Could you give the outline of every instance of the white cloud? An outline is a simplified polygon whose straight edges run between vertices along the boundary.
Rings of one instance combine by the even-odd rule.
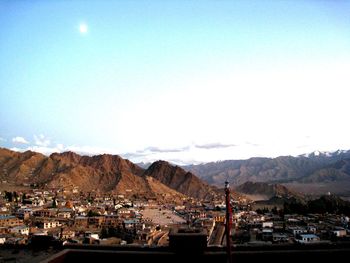
[[[11,150],[16,151],[23,152],[28,150],[44,154],[45,155],[49,155],[53,153],[60,153],[70,151],[83,155],[88,155],[111,154],[118,154],[117,150],[106,148],[97,147],[89,146],[75,146],[77,145],[66,146],[60,143],[53,145],[50,140],[43,135],[38,136],[34,135],[35,145],[28,145],[22,148],[18,147],[12,147]]]
[[[181,152],[185,151],[189,149],[189,146],[182,147],[178,148],[174,147],[175,148],[162,148],[158,147],[150,146],[141,151],[138,151],[138,153],[158,153],[175,152]]]
[[[40,136],[34,135],[34,140],[36,145],[42,147],[47,147],[49,146],[51,142],[50,143],[50,139],[46,138],[43,134],[38,135]]]
[[[0,138],[0,142],[5,142],[7,140],[1,137]]]
[[[20,152],[31,151],[41,153],[45,155],[49,155],[55,152],[62,152],[58,144],[56,147],[52,147],[36,146],[29,146],[24,148],[12,147],[11,150]]]
[[[12,142],[15,143],[24,144],[28,144],[29,142],[23,137],[18,136],[13,138],[12,137]]]
[[[195,145],[195,147],[203,149],[208,149],[208,150],[212,149],[216,149],[232,147],[238,146],[234,144],[230,144],[214,143],[209,143],[207,144],[201,144]]]

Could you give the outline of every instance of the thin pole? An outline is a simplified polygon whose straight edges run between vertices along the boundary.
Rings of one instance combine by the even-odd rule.
[[[231,240],[230,236],[231,230],[231,224],[232,218],[230,200],[230,193],[229,184],[227,180],[225,183],[225,188],[226,206],[226,217],[225,228],[227,255],[227,261],[228,263],[232,263],[231,246]]]

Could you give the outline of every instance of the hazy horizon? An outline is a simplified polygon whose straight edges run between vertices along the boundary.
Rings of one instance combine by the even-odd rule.
[[[255,157],[295,156],[316,151],[350,150],[350,126],[347,122],[347,86],[350,64],[350,2],[344,1],[119,1],[39,1],[0,1],[0,146],[19,151],[31,150],[43,153],[70,151],[91,155],[104,153],[117,154],[134,162],[150,162],[161,159],[176,163],[195,163]]]

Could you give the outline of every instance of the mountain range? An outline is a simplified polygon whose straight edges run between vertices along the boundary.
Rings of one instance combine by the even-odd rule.
[[[250,195],[280,196],[297,195],[301,192],[312,195],[324,194],[329,192],[344,196],[350,196],[350,151],[338,151],[331,153],[318,151],[308,154],[295,157],[289,156],[282,156],[275,158],[252,158],[245,160],[230,160],[182,167],[174,165],[164,161],[157,161],[151,164],[141,166],[119,156],[106,154],[91,156],[82,156],[72,152],[56,153],[46,156],[36,152],[28,151],[22,153],[0,148],[0,181],[15,185],[25,185],[34,184],[41,186],[73,188],[77,187],[80,191],[88,191],[111,192],[148,198],[179,200],[188,197],[210,200],[219,197],[223,194],[218,188],[222,188],[226,180],[230,182],[231,187],[242,193]]]
[[[0,180],[9,184],[24,185],[36,184],[40,187],[44,186],[70,189],[77,188],[81,191],[85,191],[110,192],[148,198],[157,198],[175,200],[191,197],[201,199],[212,199],[221,194],[217,188],[209,185],[190,172],[187,172],[180,167],[172,165],[166,162],[162,161],[155,162],[146,170],[131,162],[116,155],[110,155],[106,154],[93,156],[82,156],[72,152],[56,153],[46,156],[36,152],[28,151],[22,153],[0,148]]]
[[[224,185],[224,181],[228,180],[232,185],[237,186],[246,182],[280,183],[294,190],[312,194],[318,194],[330,191],[339,194],[350,195],[350,151],[339,151],[333,152],[321,152],[317,151],[312,153],[295,157],[291,156],[282,156],[275,158],[252,158],[245,160],[231,160],[186,166],[185,170],[192,172],[210,184],[220,186]]]

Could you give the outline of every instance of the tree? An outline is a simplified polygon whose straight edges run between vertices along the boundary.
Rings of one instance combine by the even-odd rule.
[[[14,201],[16,201],[17,203],[18,199],[18,195],[16,191],[13,192],[13,197]]]
[[[53,198],[53,202],[52,203],[51,208],[57,208],[57,202],[56,198]]]
[[[24,192],[22,195],[22,204],[26,198],[27,200],[26,194]]]
[[[105,238],[109,237],[108,232],[108,231],[104,226],[101,230],[100,236],[102,237],[100,238]]]
[[[271,212],[275,215],[279,214],[278,213],[277,207],[275,205],[271,210]]]
[[[91,210],[89,210],[87,216],[90,217],[98,216],[101,214],[98,214],[98,213]]]
[[[5,191],[5,199],[10,202],[14,201],[13,200],[13,196],[12,192],[9,192]]]

